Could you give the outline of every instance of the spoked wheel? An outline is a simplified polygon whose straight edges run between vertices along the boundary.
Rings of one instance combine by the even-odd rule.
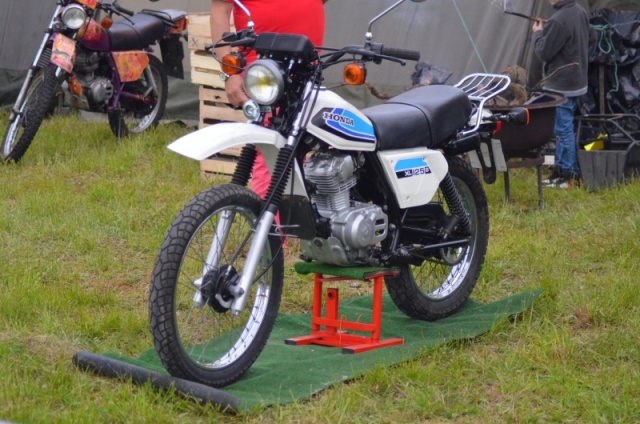
[[[239,379],[254,362],[264,347],[274,325],[282,294],[284,267],[280,238],[273,229],[262,251],[245,308],[238,316],[229,309],[234,297],[232,288],[242,273],[253,236],[253,227],[261,208],[260,197],[246,188],[231,184],[215,186],[204,191],[187,204],[171,225],[161,247],[153,273],[150,295],[150,325],[155,348],[163,364],[171,375],[216,387],[222,387]]]
[[[162,63],[158,58],[150,54],[148,67],[138,81],[127,84],[125,91],[142,96],[147,101],[128,99],[123,96],[120,100],[120,110],[109,113],[108,118],[111,130],[117,138],[127,137],[131,134],[137,134],[157,126],[164,114],[168,95],[168,78]]]
[[[402,264],[400,275],[386,278],[386,285],[391,298],[400,310],[410,317],[432,321],[443,318],[454,313],[465,303],[475,286],[485,259],[489,234],[489,216],[487,199],[481,183],[473,171],[461,158],[449,158],[449,171],[471,224],[471,235],[470,242],[466,247],[441,249],[438,253],[426,259],[419,265]],[[433,201],[440,203],[447,214],[450,212],[440,189]]]
[[[17,105],[19,112],[13,121],[9,123],[2,142],[1,152],[3,161],[11,161],[18,162],[23,156],[33,140],[39,128],[50,110],[58,82],[55,74],[57,67],[53,65],[49,65],[48,67],[41,69],[35,74],[27,91],[22,105]]]

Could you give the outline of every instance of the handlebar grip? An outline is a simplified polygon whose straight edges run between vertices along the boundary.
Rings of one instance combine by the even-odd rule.
[[[129,16],[133,16],[135,12],[132,11],[122,7],[116,2],[114,2],[114,5],[118,11]]]
[[[420,58],[420,51],[400,49],[387,47],[383,47],[381,50],[381,54],[387,56],[395,57],[395,58],[414,61],[418,61]]]

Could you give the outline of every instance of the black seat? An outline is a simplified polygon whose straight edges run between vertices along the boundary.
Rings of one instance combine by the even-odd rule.
[[[463,91],[453,86],[441,85],[432,85],[415,88],[392,98],[383,104],[367,108],[362,111],[373,123],[378,141],[378,150],[389,150],[419,147],[433,147],[452,135],[466,124],[470,117],[472,107],[468,97]]]
[[[112,45],[112,51],[118,51],[141,50],[153,44],[163,36],[166,26],[162,19],[150,14],[142,13],[138,13],[127,19],[122,19],[114,23],[109,31]]]

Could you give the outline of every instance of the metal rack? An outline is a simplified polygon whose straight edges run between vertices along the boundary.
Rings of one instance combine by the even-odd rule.
[[[481,116],[486,101],[494,97],[507,89],[511,82],[510,78],[507,75],[475,73],[465,77],[454,86],[465,92],[471,101],[477,108],[475,123],[474,127],[464,132],[466,133],[477,130],[482,120],[477,118]]]

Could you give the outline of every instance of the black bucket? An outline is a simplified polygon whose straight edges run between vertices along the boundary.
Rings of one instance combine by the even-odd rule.
[[[530,114],[530,123],[526,126],[509,123],[502,123],[502,129],[493,136],[500,140],[502,148],[505,158],[516,157],[526,158],[539,156],[541,148],[549,142],[554,137],[554,127],[556,106],[563,104],[566,100],[564,96],[558,94],[544,93],[538,93],[530,98],[526,103],[521,106],[527,108]],[[494,106],[488,105],[488,109],[495,113],[505,113],[511,110],[515,106]]]

